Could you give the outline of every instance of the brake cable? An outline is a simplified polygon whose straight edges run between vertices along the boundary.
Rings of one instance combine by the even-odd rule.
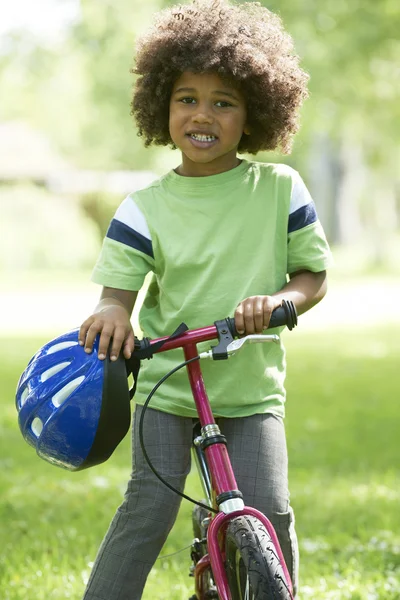
[[[159,387],[173,374],[190,363],[200,359],[200,356],[196,356],[183,362],[162,377],[153,388],[147,398],[144,404],[139,423],[139,435],[140,445],[145,459],[148,465],[157,478],[167,487],[178,495],[208,511],[217,514],[218,510],[195,500],[177,489],[166,481],[157,471],[151,461],[144,446],[143,427],[145,413],[153,396]]]

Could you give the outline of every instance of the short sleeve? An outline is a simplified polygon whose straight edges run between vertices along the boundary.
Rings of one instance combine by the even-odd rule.
[[[151,235],[145,217],[135,202],[133,197],[128,196],[118,208],[111,222],[104,240],[100,254],[92,274],[92,281],[107,287],[126,290],[136,291],[140,289],[148,272],[154,270],[154,258]]]
[[[317,212],[312,198],[306,186],[298,173],[294,172],[292,182],[292,186],[288,224],[288,251],[287,272],[290,274],[300,270],[304,269],[314,272],[322,271],[333,265],[333,258],[322,226],[318,218]]]

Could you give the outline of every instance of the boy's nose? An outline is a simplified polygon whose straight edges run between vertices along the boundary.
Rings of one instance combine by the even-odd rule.
[[[198,123],[206,123],[211,124],[214,120],[211,114],[203,110],[204,111],[200,111],[195,115],[193,117],[193,122]]]

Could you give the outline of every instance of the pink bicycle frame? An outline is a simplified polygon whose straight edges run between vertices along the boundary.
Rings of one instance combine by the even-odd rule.
[[[241,510],[227,514],[220,512],[212,519],[207,533],[208,555],[204,556],[197,564],[195,569],[196,591],[202,600],[202,573],[211,565],[214,580],[221,600],[231,600],[231,595],[224,566],[223,550],[224,546],[226,526],[232,518],[243,515],[249,515],[258,518],[263,524],[268,532],[275,547],[293,598],[293,591],[291,581],[275,531],[270,521],[259,511],[251,507],[246,506]],[[205,448],[205,454],[212,481],[212,485],[217,496],[223,493],[238,489],[226,446],[222,443],[215,443]],[[178,337],[172,339],[162,338],[151,340],[150,344],[165,340],[164,346],[154,352],[162,352],[182,347],[186,361],[199,355],[198,354],[196,343],[217,339],[218,335],[216,325],[208,327],[187,331]],[[193,361],[187,365],[189,379],[201,427],[215,423],[206,391],[200,367],[199,361]]]

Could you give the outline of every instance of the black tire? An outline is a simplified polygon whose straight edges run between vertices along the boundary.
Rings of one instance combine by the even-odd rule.
[[[288,587],[283,570],[270,536],[262,523],[253,516],[241,516],[233,519],[229,524],[227,529],[225,546],[226,554],[226,569],[229,586],[233,600],[293,600]]]

